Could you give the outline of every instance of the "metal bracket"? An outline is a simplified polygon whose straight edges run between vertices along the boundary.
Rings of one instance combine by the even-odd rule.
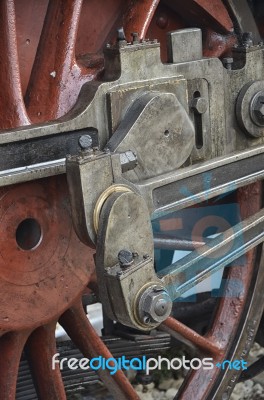
[[[156,275],[153,262],[154,254],[152,231],[149,215],[144,199],[132,191],[112,193],[105,202],[101,210],[97,242],[96,264],[100,295],[106,312],[109,317],[131,327],[143,330],[150,330],[166,319],[170,313],[172,304],[170,299],[161,281]]]

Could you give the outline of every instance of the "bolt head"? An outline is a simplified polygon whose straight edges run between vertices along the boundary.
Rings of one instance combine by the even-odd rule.
[[[167,302],[166,298],[162,297],[164,298],[159,298],[156,302],[154,309],[155,313],[159,316],[163,316],[167,309]]]
[[[82,150],[86,150],[91,149],[93,141],[92,142],[92,137],[89,135],[82,135],[79,139],[79,144]]]
[[[118,260],[121,267],[122,268],[126,268],[132,265],[134,261],[133,253],[131,251],[127,250],[123,249],[125,250],[121,250],[118,254]]]
[[[170,297],[165,289],[160,287],[158,291],[156,286],[152,288],[148,289],[146,293],[142,295],[142,300],[139,305],[141,308],[140,312],[143,317],[143,322],[151,324],[156,323],[161,323],[170,315],[172,306],[172,302]]]
[[[199,114],[203,114],[207,111],[208,107],[208,103],[206,99],[202,97],[197,97],[199,98],[194,98],[191,104],[191,108],[197,113]]]

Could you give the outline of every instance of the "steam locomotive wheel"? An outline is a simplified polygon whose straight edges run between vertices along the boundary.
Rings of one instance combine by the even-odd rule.
[[[0,95],[1,114],[0,128],[4,130],[60,118],[72,108],[84,83],[94,80],[103,69],[101,50],[107,41],[112,39],[117,26],[124,25],[126,35],[137,31],[141,38],[151,36],[159,39],[162,45],[162,59],[166,60],[165,40],[166,32],[189,25],[202,27],[204,34],[204,55],[221,57],[228,55],[237,39],[232,24],[240,10],[234,10],[230,5],[226,8],[221,0],[186,0],[183,6],[181,1],[164,1],[152,0],[124,2],[117,0],[91,2],[82,0],[28,1],[0,0],[0,53],[3,57],[0,67],[2,89]],[[51,358],[57,352],[54,331],[58,320],[83,354],[90,358],[101,355],[107,358],[112,356],[88,321],[81,304],[84,289],[95,282],[94,274],[93,251],[82,244],[77,237],[72,226],[66,179],[59,176],[7,187],[0,190],[0,216],[1,220],[0,251],[0,282],[2,295],[0,318],[0,386],[2,399],[15,399],[17,374],[21,354],[24,348],[31,365],[39,399],[65,399],[66,396],[59,369],[52,370]],[[264,278],[262,271],[260,248],[248,253],[246,266],[227,269],[225,295],[218,303],[213,324],[205,338],[170,317],[162,326],[173,335],[179,334],[205,354],[211,355],[219,362],[225,359],[245,357],[255,336],[262,313],[263,295],[261,290]],[[210,371],[193,371],[186,379],[177,397],[183,399],[228,399],[239,373],[214,369]],[[100,376],[110,391],[118,399],[138,399],[137,395],[121,370],[112,376],[106,371],[100,371]],[[241,214],[244,219],[257,212],[261,206],[261,183],[237,190],[237,199],[241,208]],[[234,294],[232,284],[236,278],[242,281],[244,290],[239,294]]]

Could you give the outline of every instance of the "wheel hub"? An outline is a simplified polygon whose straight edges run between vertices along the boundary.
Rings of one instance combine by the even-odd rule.
[[[1,223],[0,234],[0,283],[2,296],[1,309],[2,318],[0,325],[1,331],[32,328],[59,317],[85,288],[93,271],[91,253],[76,237],[73,228],[71,219],[70,206],[67,200],[67,188],[64,180],[54,178],[40,182],[24,184],[7,188],[2,190],[0,214]],[[85,254],[86,262],[82,263]]]

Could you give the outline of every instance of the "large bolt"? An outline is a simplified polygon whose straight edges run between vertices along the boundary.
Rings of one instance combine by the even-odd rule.
[[[256,125],[260,126],[264,126],[264,91],[260,91],[254,96],[251,102],[250,109],[250,114],[253,121]]]
[[[138,304],[138,313],[141,321],[145,324],[157,324],[162,322],[170,315],[172,307],[172,302],[170,297],[167,291],[161,286],[151,286],[142,294]]]
[[[134,260],[134,257],[132,252],[128,250],[121,250],[118,254],[118,259],[120,266],[120,267],[125,269],[129,267],[133,264]]]
[[[87,150],[91,149],[93,141],[91,136],[89,135],[82,135],[79,139],[79,144],[82,150]]]
[[[161,317],[163,316],[165,311],[167,307],[167,301],[164,297],[159,299],[158,299],[155,305],[154,310],[157,316]]]
[[[206,99],[202,97],[196,97],[198,98],[194,98],[191,104],[191,108],[197,113],[199,114],[203,114],[207,111],[208,107],[208,103]]]

